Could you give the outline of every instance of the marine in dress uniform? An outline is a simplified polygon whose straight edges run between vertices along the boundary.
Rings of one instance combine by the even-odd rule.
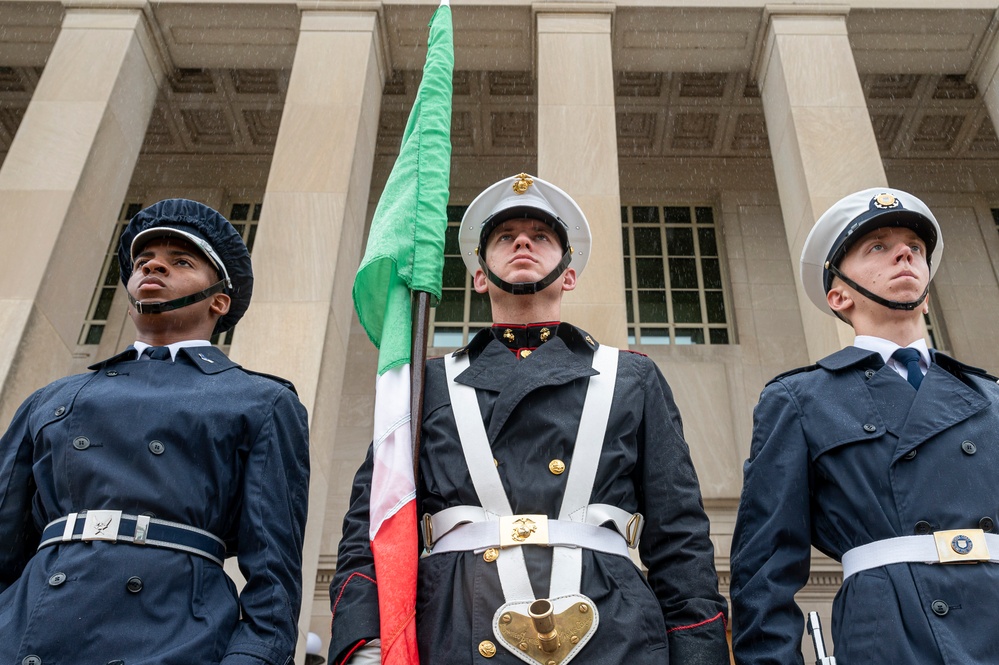
[[[718,590],[706,517],[672,391],[654,363],[643,355],[603,347],[586,332],[559,319],[561,294],[573,288],[590,250],[589,228],[580,209],[564,192],[525,173],[493,184],[468,207],[458,239],[478,293],[488,293],[497,325],[479,332],[464,349],[427,363],[417,499],[423,517],[416,614],[420,661],[435,664],[549,663],[728,664],[726,633],[727,605]],[[355,480],[330,592],[333,616],[330,663],[379,663],[377,581],[367,535],[372,460],[370,451]],[[530,618],[532,610],[552,610],[556,639]],[[637,548],[648,570],[647,578],[628,556],[629,547]]]
[[[301,595],[301,549],[307,506],[309,461],[307,415],[289,382],[244,370],[207,341],[210,334],[231,329],[249,305],[252,283],[249,255],[238,233],[219,213],[197,202],[174,199],[157,203],[137,214],[122,234],[118,257],[139,339],[132,348],[92,366],[91,372],[61,379],[37,391],[18,410],[0,444],[0,663],[31,665],[203,665],[283,665],[293,660]],[[222,567],[224,558],[235,555],[247,583],[239,594]]]
[[[808,579],[811,545],[843,564],[845,580],[834,601],[832,631],[838,665],[877,663],[948,665],[998,662],[991,626],[999,625],[999,545],[995,531],[999,508],[995,480],[999,467],[999,386],[993,376],[926,347],[921,324],[930,280],[941,261],[943,244],[939,225],[930,210],[916,197],[894,189],[870,189],[843,198],[819,219],[805,243],[801,258],[803,287],[816,306],[851,323],[857,333],[856,344],[769,382],[754,413],[754,430],[732,549],[733,646],[737,664],[801,663],[802,614],[793,597]]]

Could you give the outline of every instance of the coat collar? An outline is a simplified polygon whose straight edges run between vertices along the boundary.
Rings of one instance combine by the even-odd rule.
[[[837,372],[861,364],[868,364],[873,363],[878,367],[885,365],[882,358],[878,352],[868,350],[852,346],[848,346],[818,361],[817,365],[829,371]]]
[[[562,323],[557,336],[536,349],[528,358],[518,360],[505,345],[494,338],[490,330],[480,331],[466,348],[456,350],[455,355],[466,353],[472,354],[472,364],[455,378],[456,382],[481,390],[497,393],[492,415],[487,424],[487,435],[490,441],[494,441],[515,408],[532,391],[567,384],[577,379],[592,376],[598,373],[591,367],[592,349],[597,345],[588,334],[568,324]]]
[[[240,366],[231,360],[220,350],[214,346],[202,346],[198,347],[183,347],[177,351],[177,362],[183,359],[199,369],[205,374],[215,374]],[[137,360],[137,353],[134,347],[130,346],[122,352],[89,366],[89,370],[98,370],[110,365],[118,363]]]

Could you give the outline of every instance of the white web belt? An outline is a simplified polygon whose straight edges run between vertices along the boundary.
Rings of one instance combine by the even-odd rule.
[[[592,504],[586,507],[583,521],[551,520],[545,515],[487,516],[485,510],[476,506],[458,506],[446,509],[431,516],[426,514],[423,521],[424,541],[433,554],[455,551],[479,551],[489,548],[502,548],[524,545],[536,545],[554,547],[576,547],[629,557],[627,549],[637,547],[643,525],[642,515],[632,514],[607,504]],[[600,526],[607,523],[613,524],[614,530]]]
[[[985,533],[980,529],[958,529],[936,532],[932,534],[896,537],[877,541],[854,548],[844,553],[842,560],[844,581],[852,575],[862,571],[897,563],[947,564],[988,562],[999,563],[999,534]]]
[[[613,347],[599,346],[594,353],[592,365],[598,374],[590,377],[567,478],[559,520],[547,520],[550,543],[553,525],[556,540],[566,540],[554,544],[550,593],[551,597],[579,593],[582,568],[582,542],[594,535],[578,536],[587,527],[601,529],[625,546],[624,538],[608,529],[587,523],[586,516],[614,393],[619,351]],[[471,363],[465,354],[458,357],[445,356],[445,365],[453,411],[465,459],[487,526],[481,528],[476,520],[439,537],[433,552],[444,551],[445,539],[453,534],[457,549],[465,550],[491,546],[482,543],[500,539],[500,519],[514,516],[497,468],[490,462],[493,456],[474,388],[455,382],[456,377]],[[508,547],[495,562],[506,601],[535,600],[521,547]],[[564,522],[574,522],[576,533],[571,535],[560,525]],[[465,530],[470,534],[466,539],[461,535]],[[604,539],[601,533],[592,542]],[[570,541],[579,536],[578,544]],[[496,524],[493,536],[491,522]],[[444,510],[435,517],[443,517]]]

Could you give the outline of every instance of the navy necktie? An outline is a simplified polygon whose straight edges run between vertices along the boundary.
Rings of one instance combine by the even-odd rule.
[[[916,349],[908,348],[898,348],[892,355],[893,358],[905,365],[907,372],[907,380],[914,388],[918,390],[923,377],[922,371],[919,364],[920,354]]]
[[[161,360],[172,361],[172,355],[169,348],[165,346],[154,346],[146,349],[144,353],[152,360]]]

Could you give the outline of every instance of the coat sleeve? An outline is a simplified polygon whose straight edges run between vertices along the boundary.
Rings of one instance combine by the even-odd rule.
[[[347,660],[357,648],[366,642],[379,637],[379,614],[376,579],[369,537],[369,506],[371,481],[373,468],[372,451],[370,445],[366,457],[355,477],[348,510],[344,518],[343,531],[338,550],[336,571],[330,586],[332,633],[328,662],[332,665],[339,665]]]
[[[222,665],[284,665],[291,662],[297,640],[302,591],[302,551],[308,504],[309,460],[307,412],[292,391],[281,387],[270,405],[270,412],[251,443],[244,469],[243,498],[238,531],[238,565],[247,582],[240,595],[241,619],[229,643]]]
[[[642,559],[649,571],[648,580],[660,603],[668,632],[669,660],[677,665],[726,665],[730,662],[726,635],[727,603],[719,593],[708,520],[703,508],[698,481],[682,431],[682,423],[670,389],[664,377],[652,361],[639,356],[649,367],[642,374],[645,404],[639,444],[643,454],[640,480],[638,484],[639,506],[646,521],[639,548]]]
[[[733,617],[733,648],[737,664],[758,665],[802,663],[801,642],[804,628],[803,615],[794,600],[794,594],[804,586],[809,574],[811,533],[808,447],[797,402],[782,383],[774,382],[764,390],[754,413],[754,426],[750,457],[744,465],[744,482],[734,535],[731,558]]]
[[[32,521],[32,502],[36,488],[33,472],[33,441],[28,422],[32,405],[38,394],[34,394],[17,411],[8,429],[0,440],[0,542],[0,593],[17,581],[38,544],[40,536]]]

